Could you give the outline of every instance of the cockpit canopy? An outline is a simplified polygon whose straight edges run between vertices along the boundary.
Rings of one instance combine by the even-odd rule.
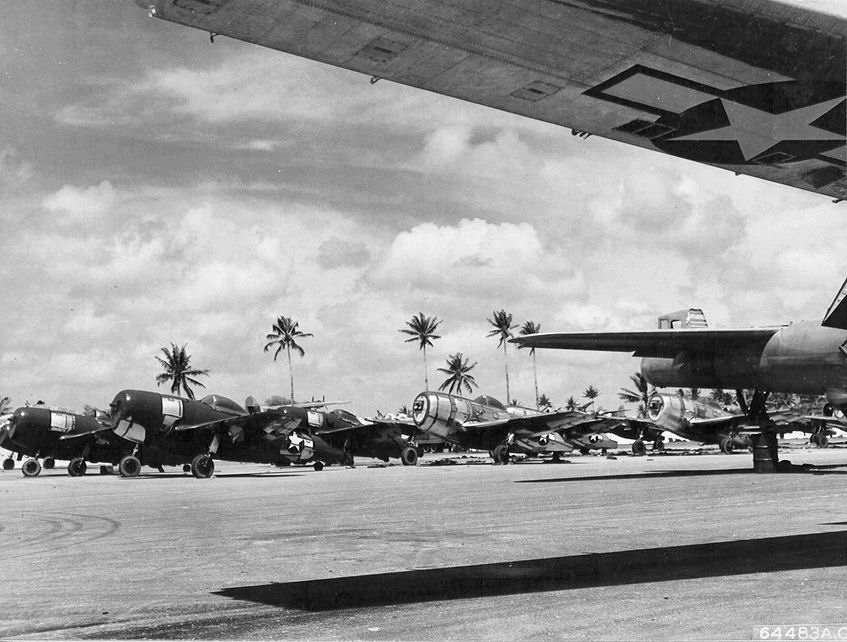
[[[208,395],[200,399],[201,403],[205,404],[217,411],[235,415],[243,415],[248,413],[239,404],[228,398],[218,395]]]
[[[495,398],[491,396],[487,395],[482,395],[473,400],[477,403],[483,404],[489,406],[502,410],[506,410],[505,406],[501,402]]]

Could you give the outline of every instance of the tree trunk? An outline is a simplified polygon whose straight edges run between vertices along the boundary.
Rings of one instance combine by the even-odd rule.
[[[290,403],[294,405],[294,389],[293,376],[292,363],[290,353],[290,346],[287,346],[287,352],[289,368],[290,380]]]
[[[510,394],[509,377],[508,368],[507,349],[505,339],[503,343],[504,357],[505,376],[506,388],[506,397],[505,404],[509,405],[511,401]]]
[[[425,369],[425,391],[427,392],[429,391],[428,376],[427,360],[426,353],[426,347],[425,345],[421,348],[423,349],[423,353]]]
[[[534,348],[532,352],[533,364],[534,385],[535,389],[535,401],[536,409],[540,410],[538,402],[539,396],[538,390],[537,375],[537,367],[536,356]]]

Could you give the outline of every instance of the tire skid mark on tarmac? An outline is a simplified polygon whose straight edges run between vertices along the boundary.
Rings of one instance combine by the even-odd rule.
[[[14,531],[4,528],[0,532],[0,536],[11,541],[1,544],[7,552],[3,555],[8,559],[18,559],[45,553],[59,545],[63,548],[85,544],[111,535],[118,531],[121,525],[118,521],[101,516],[71,513],[56,513],[49,515],[37,513],[21,513],[20,517],[27,525],[46,524],[47,528],[28,537],[26,533],[20,537],[14,537]]]

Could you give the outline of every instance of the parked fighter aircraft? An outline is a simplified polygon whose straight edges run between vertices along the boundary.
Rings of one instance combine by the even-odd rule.
[[[0,447],[18,454],[19,459],[24,456],[29,457],[22,463],[22,471],[25,476],[37,476],[43,470],[38,458],[43,458],[43,468],[50,469],[54,468],[56,459],[69,460],[68,474],[72,476],[84,475],[87,469],[86,461],[115,463],[132,449],[126,443],[112,435],[107,415],[97,410],[87,414],[77,414],[53,410],[43,407],[22,407],[15,410],[0,432]],[[14,459],[9,457],[3,460],[3,470],[14,469]]]
[[[619,424],[618,420],[576,411],[545,413],[517,406],[506,406],[490,396],[481,396],[474,400],[439,392],[422,392],[413,402],[413,420],[421,430],[466,448],[488,450],[496,463],[508,464],[511,451],[533,454],[544,452],[569,452],[575,448],[582,450],[593,448],[614,448],[617,444],[600,435],[606,428]]]
[[[255,2],[251,0],[136,0],[152,16],[284,51],[362,73],[572,128],[575,135],[593,134],[838,198],[847,198],[845,122],[847,20],[800,5],[799,0],[599,0],[458,2],[454,0],[418,0],[414,2],[381,2],[350,0]]]
[[[776,465],[776,427],[768,414],[765,404],[770,392],[825,394],[831,406],[843,412],[847,406],[847,282],[846,280],[821,323],[803,321],[786,326],[720,330],[709,329],[700,310],[694,309],[659,317],[659,329],[649,331],[548,333],[515,337],[512,341],[526,347],[630,352],[642,358],[641,373],[655,387],[737,389],[740,408],[746,417],[744,431],[763,434],[771,458]],[[743,389],[756,390],[749,404],[741,393]]]
[[[112,428],[116,434],[136,444],[135,452],[121,460],[119,470],[123,476],[137,476],[142,464],[178,463],[191,462],[189,468],[196,477],[210,477],[214,470],[213,458],[283,465],[313,462],[317,471],[326,463],[351,463],[355,454],[382,458],[400,457],[405,465],[413,465],[417,460],[417,452],[408,446],[403,427],[399,422],[377,420],[366,422],[343,410],[324,412],[315,410],[325,402],[267,408],[263,410],[248,398],[248,411],[225,397],[210,395],[198,401],[152,392],[127,390],[118,393],[111,405]]]

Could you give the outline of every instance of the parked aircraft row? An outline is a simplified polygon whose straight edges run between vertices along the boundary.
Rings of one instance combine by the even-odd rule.
[[[179,466],[201,479],[213,475],[215,459],[280,465],[311,464],[318,470],[332,463],[353,465],[355,456],[399,460],[405,465],[416,465],[421,442],[434,440],[466,448],[488,451],[496,463],[507,464],[512,454],[536,455],[550,452],[556,461],[563,453],[617,448],[607,433],[634,440],[632,450],[637,456],[646,453],[645,440],[652,441],[654,451],[663,449],[663,430],[705,444],[718,444],[725,453],[751,446],[747,413],[732,413],[715,405],[668,394],[655,394],[648,400],[648,418],[631,418],[619,413],[589,413],[578,411],[543,412],[519,406],[506,406],[488,395],[473,400],[439,392],[422,392],[413,401],[412,416],[392,415],[363,419],[343,409],[328,410],[326,401],[262,408],[249,396],[244,407],[218,394],[195,400],[149,391],[123,390],[114,397],[108,413],[96,410],[84,415],[36,407],[19,407],[0,428],[0,447],[27,458],[21,467],[25,476],[37,476],[43,467],[52,468],[56,459],[69,460],[68,473],[72,476],[85,475],[89,461],[116,464],[121,476],[136,477],[145,465],[162,470],[162,466]],[[827,417],[802,417],[788,412],[780,420],[783,432],[810,425],[825,446]],[[15,467],[11,456],[2,462],[5,470]]]

